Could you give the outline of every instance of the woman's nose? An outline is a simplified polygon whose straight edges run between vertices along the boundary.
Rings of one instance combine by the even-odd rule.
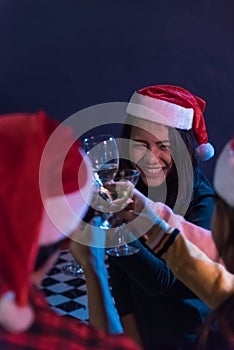
[[[153,163],[158,163],[160,158],[160,153],[158,149],[159,148],[153,147],[155,148],[151,148],[147,149],[145,156],[145,160],[146,158],[148,162]]]

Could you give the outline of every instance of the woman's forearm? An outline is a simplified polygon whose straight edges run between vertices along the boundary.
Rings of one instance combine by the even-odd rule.
[[[177,228],[181,234],[203,251],[211,260],[220,262],[219,259],[217,249],[213,240],[211,231],[203,228],[185,220],[182,216],[175,214],[169,207],[162,203],[155,203],[151,201],[150,204],[153,210],[159,215],[161,219],[165,220],[172,228]]]
[[[182,281],[185,285],[204,301],[210,308],[215,308],[220,304],[228,297],[234,293],[234,275],[228,272],[222,264],[214,262],[208,258],[206,254],[182,235],[178,234],[174,241],[162,256],[177,278]],[[154,249],[156,255],[158,253],[157,249]]]

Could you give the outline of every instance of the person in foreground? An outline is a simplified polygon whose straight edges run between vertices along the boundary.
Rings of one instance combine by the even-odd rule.
[[[200,166],[200,160],[206,160],[213,156],[213,149],[208,140],[203,113],[205,106],[205,101],[182,87],[167,85],[155,85],[140,89],[133,94],[127,107],[127,118],[123,130],[122,137],[129,141],[125,147],[123,168],[137,168],[140,173],[140,178],[136,188],[151,200],[164,203],[157,204],[158,214],[165,218],[169,215],[171,221],[177,225],[179,219],[181,228],[186,233],[185,227],[190,224],[192,228],[196,225],[207,229],[202,231],[190,230],[192,240],[203,248],[210,251],[211,259],[217,259],[217,253],[209,231],[214,202],[214,191],[210,183],[203,173]],[[113,293],[124,331],[146,349],[155,349],[157,345],[161,349],[191,349],[196,337],[197,330],[209,312],[209,307],[175,277],[164,261],[153,254],[144,243],[143,230],[139,235],[139,239],[132,243],[140,247],[140,251],[136,254],[125,257],[110,257],[110,274]]]
[[[83,198],[89,203],[92,195],[91,166],[84,160],[82,151],[72,135],[72,130],[68,127],[59,127],[58,122],[50,118],[43,111],[33,114],[21,114],[3,115],[0,119],[0,159],[1,165],[0,176],[1,180],[0,199],[1,212],[0,219],[0,348],[5,350],[32,349],[54,349],[58,350],[71,349],[139,349],[130,339],[122,335],[108,335],[103,331],[108,331],[108,312],[103,301],[102,285],[96,275],[95,269],[91,263],[87,272],[88,278],[99,293],[89,305],[91,316],[90,325],[85,324],[73,318],[62,317],[51,310],[40,290],[40,284],[45,272],[52,267],[58,256],[59,250],[66,242],[79,225],[89,206]],[[82,248],[80,252],[82,259]]]
[[[133,206],[121,214],[125,220],[131,220],[134,229],[139,232],[139,222],[136,221],[136,213],[140,213],[141,230],[150,225],[154,225],[150,235],[147,235],[147,239],[146,243],[158,258],[162,258],[168,265],[177,277],[189,288],[210,306],[213,310],[206,320],[200,330],[198,339],[196,345],[196,350],[229,350],[234,349],[234,137],[224,147],[217,161],[214,173],[214,185],[216,193],[215,203],[215,207],[211,222],[212,233],[218,252],[225,265],[216,263],[209,259],[205,253],[192,243],[182,234],[178,228],[173,228],[165,221],[158,216],[151,203],[140,192],[135,191]]]

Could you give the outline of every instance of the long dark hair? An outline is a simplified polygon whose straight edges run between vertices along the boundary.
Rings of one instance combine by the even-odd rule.
[[[195,150],[197,144],[192,130],[187,131],[187,130],[176,129],[172,127],[168,127],[171,146],[171,150],[173,161],[173,165],[171,170],[166,179],[167,194],[165,203],[172,208],[178,214],[184,215],[187,209],[188,197],[190,202],[192,197],[193,189],[200,184],[199,183],[200,165],[196,157]],[[122,130],[122,135],[120,136],[124,139],[130,140],[132,126],[137,125],[137,118],[130,116],[128,116]],[[134,167],[126,154],[128,147],[125,147],[125,159],[121,159],[121,166],[130,168]],[[140,179],[136,187],[145,195],[148,196],[148,187]],[[155,196],[154,191],[150,191],[154,196],[149,199],[160,201],[160,196],[157,198],[159,191],[155,190]],[[181,145],[185,146],[189,156],[186,161],[183,156],[184,150]],[[180,195],[178,198],[178,194],[179,180],[180,182]],[[193,172],[191,179],[191,165]],[[182,138],[183,142],[180,142]],[[136,124],[134,122],[135,119]]]
[[[232,295],[209,315],[202,327],[197,341],[196,348],[198,350],[234,350],[234,295]]]
[[[228,298],[218,307],[209,315],[201,329],[200,334],[198,338],[197,345],[198,350],[234,350],[234,294]],[[229,227],[228,238],[222,248],[221,256],[227,246],[229,250],[232,245],[234,253],[234,208],[227,204],[220,196],[216,194],[215,202],[217,215],[218,215],[222,218],[226,215],[229,222]],[[227,263],[227,267],[233,274],[233,266],[228,266]]]
[[[234,247],[234,207],[232,207],[222,198],[216,193],[215,200],[216,210],[218,215],[221,217],[225,214],[224,213],[226,214],[229,222],[229,226],[228,239],[227,244],[229,245],[233,245]],[[232,267],[228,267],[229,269]]]
[[[233,251],[233,259],[234,257],[234,207],[232,207],[221,197],[216,193],[215,200],[216,213],[223,221],[224,217],[226,217],[229,224],[228,227],[229,227],[229,231],[227,233],[226,237],[227,237],[222,243],[220,247],[218,247],[220,257],[224,259],[225,256],[228,251]],[[234,263],[231,264],[225,260],[227,267],[230,272],[234,273]]]

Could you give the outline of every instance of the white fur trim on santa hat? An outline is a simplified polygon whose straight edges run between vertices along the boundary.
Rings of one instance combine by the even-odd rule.
[[[127,114],[138,117],[139,118],[148,120],[176,128],[186,130],[192,129],[192,126],[194,111],[192,108],[186,108],[173,103],[162,100],[157,99],[144,95],[135,92],[132,96],[127,107]]]
[[[87,177],[85,185],[78,191],[67,194],[62,195],[48,198],[44,199],[44,210],[42,220],[39,243],[40,245],[44,245],[51,244],[60,240],[64,238],[64,236],[70,236],[80,223],[84,216],[92,199],[93,193],[93,173],[90,161],[86,155],[83,160],[84,163],[87,168]]]
[[[231,142],[228,142],[222,151],[216,163],[216,165],[214,175],[214,186],[217,193],[226,202],[231,206],[234,207],[234,151],[231,146]]]

